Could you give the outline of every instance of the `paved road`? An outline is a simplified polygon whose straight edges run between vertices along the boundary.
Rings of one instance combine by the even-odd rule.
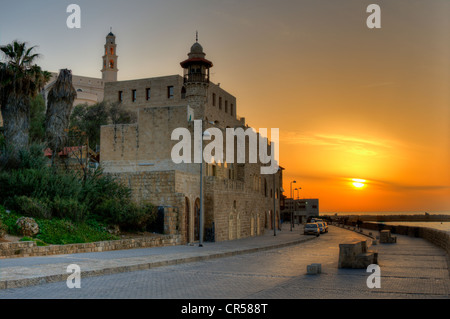
[[[354,232],[330,226],[330,232],[316,239],[293,246],[266,251],[211,260],[97,277],[81,278],[81,289],[68,289],[65,282],[61,282],[23,288],[0,290],[0,298],[14,298],[33,299],[46,298],[67,299],[117,298],[124,299],[132,298],[143,299],[216,299],[221,298],[248,299],[349,298],[449,298],[450,286],[448,268],[444,251],[421,239],[398,236],[398,244],[371,246],[379,252],[379,264],[381,268],[381,289],[369,289],[365,283],[369,274],[363,269],[337,269],[339,248],[337,243],[357,238],[364,240],[368,238]],[[322,263],[322,275],[306,275],[306,266],[312,263]]]

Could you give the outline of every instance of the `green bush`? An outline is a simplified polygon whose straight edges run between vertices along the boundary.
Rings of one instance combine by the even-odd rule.
[[[68,199],[56,197],[51,204],[52,215],[59,218],[64,219],[69,219],[73,221],[78,221],[76,222],[84,221],[87,217],[87,208],[85,204],[81,203],[77,200],[73,199]]]
[[[19,232],[18,227],[16,223],[17,220],[20,216],[13,213],[7,213],[3,206],[0,205],[0,219],[2,222],[8,233],[12,235],[19,235]]]
[[[154,221],[156,217],[156,212],[153,205],[147,204],[140,206],[132,202],[125,202],[115,199],[109,199],[104,201],[97,206],[97,216],[109,224],[114,224],[119,225],[122,230],[132,230],[142,231],[146,229],[146,227]]]
[[[107,231],[92,227],[86,223],[76,223],[66,220],[51,219],[53,220],[36,220],[40,228],[40,233],[35,237],[38,239],[48,244],[63,245],[67,244],[84,243],[118,239],[117,237],[110,234]]]
[[[48,219],[52,217],[51,211],[48,202],[44,200],[40,200],[35,198],[31,198],[26,196],[15,196],[13,200],[14,202],[14,206],[17,207],[17,211],[24,216],[28,217],[39,218],[43,218]]]

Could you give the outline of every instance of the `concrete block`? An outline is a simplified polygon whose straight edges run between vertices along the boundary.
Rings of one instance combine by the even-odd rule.
[[[319,264],[312,264],[307,266],[307,274],[312,275],[320,274],[321,270],[321,265]]]

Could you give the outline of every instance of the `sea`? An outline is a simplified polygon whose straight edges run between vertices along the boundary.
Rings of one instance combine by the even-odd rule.
[[[423,215],[427,213],[431,215],[450,215],[450,211],[440,211],[418,212],[402,212],[396,211],[394,212],[337,212],[321,213],[320,215],[365,215]],[[383,222],[383,224],[390,225],[399,225],[408,226],[425,227],[432,228],[448,232],[450,233],[450,222],[426,222],[422,221],[418,222],[414,221],[399,221],[397,222]]]

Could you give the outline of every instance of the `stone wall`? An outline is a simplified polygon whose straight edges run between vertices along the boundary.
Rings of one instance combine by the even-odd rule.
[[[0,243],[0,259],[8,258],[21,257],[41,256],[96,252],[129,249],[142,248],[157,247],[177,245],[181,244],[181,236],[175,235],[169,235],[165,236],[159,236],[131,239],[127,239],[89,243],[64,245],[36,246],[36,242],[22,242]]]
[[[398,225],[390,225],[364,222],[361,227],[361,228],[377,230],[389,230],[393,233],[406,236],[422,238],[445,250],[450,257],[450,234],[447,232],[439,230],[426,227],[421,227]]]

